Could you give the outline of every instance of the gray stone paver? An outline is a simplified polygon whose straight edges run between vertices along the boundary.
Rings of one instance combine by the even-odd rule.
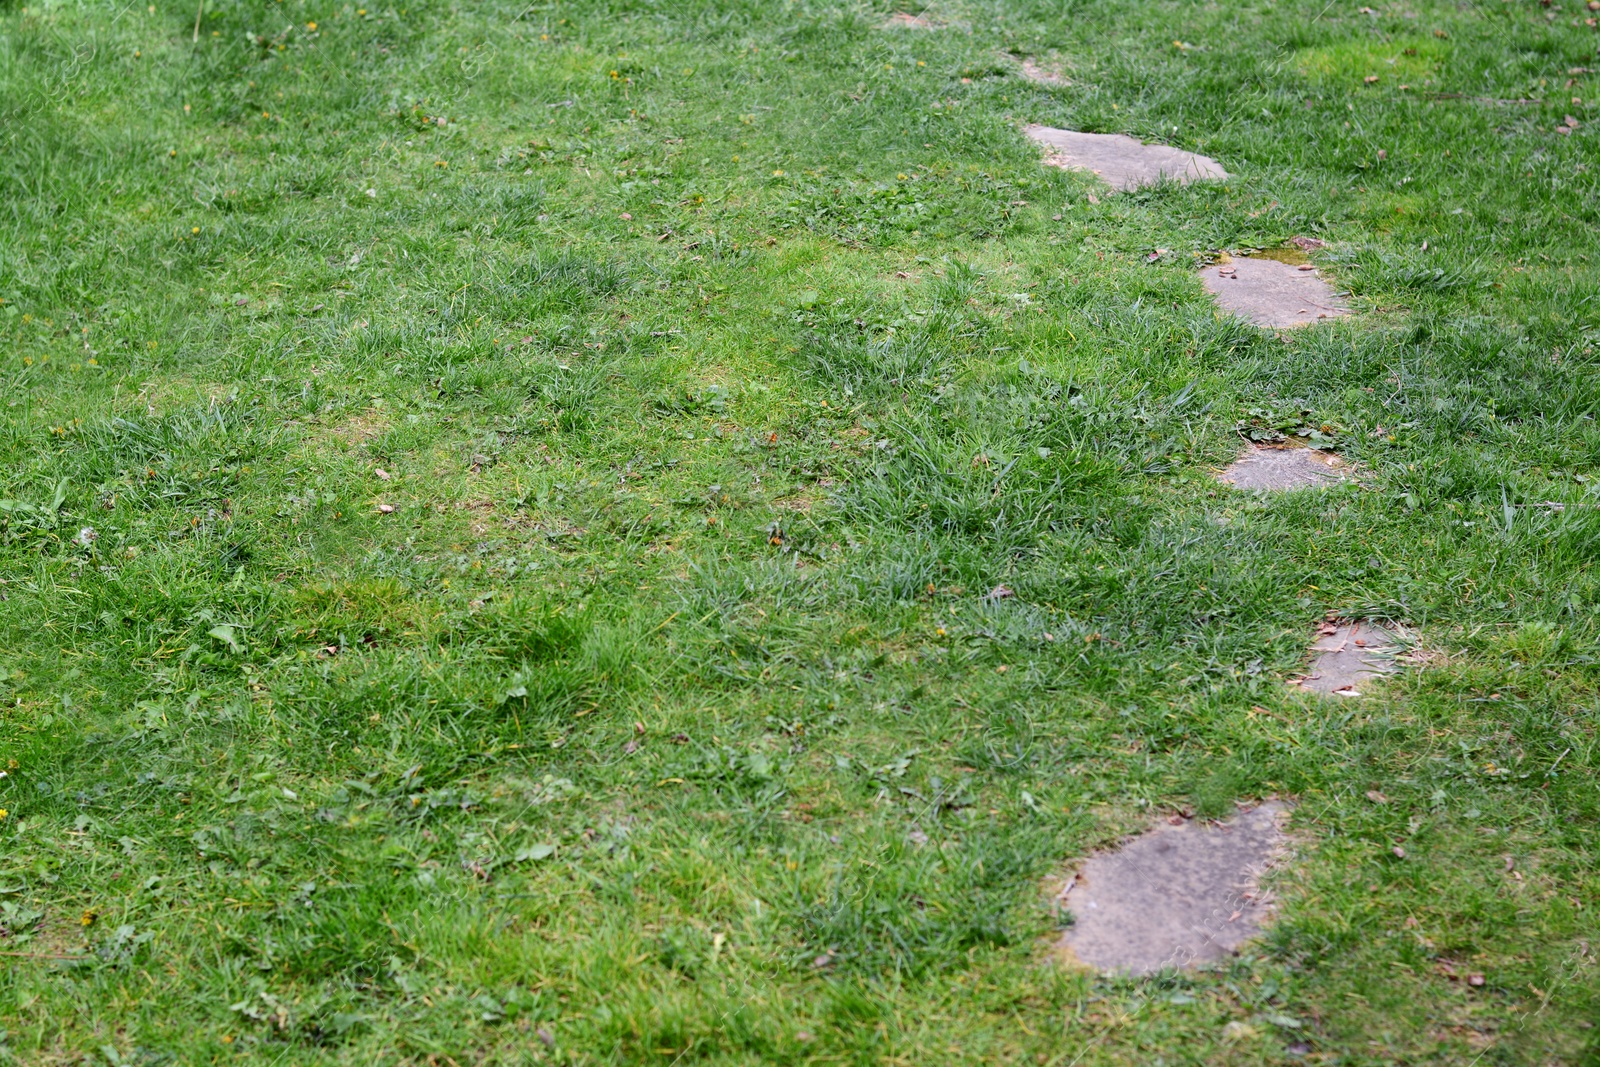
[[[1273,908],[1259,888],[1259,878],[1287,842],[1282,826],[1287,810],[1284,804],[1270,801],[1209,826],[1193,819],[1177,819],[1086,861],[1061,897],[1075,920],[1057,944],[1063,955],[1096,969],[1139,975],[1221,959],[1261,931]]]
[[[1056,72],[1041,66],[1031,57],[1026,57],[1021,61],[1020,72],[1023,78],[1042,84],[1050,85],[1071,86],[1071,80]]]
[[[1128,190],[1169,178],[1183,183],[1205,179],[1225,179],[1229,175],[1215,160],[1169,146],[1144,144],[1127,135],[1085,133],[1029,124],[1023,131],[1031,139],[1050,150],[1045,162],[1067,169],[1086,170],[1098,175],[1115,189]]]
[[[1201,273],[1202,281],[1222,308],[1265,328],[1294,328],[1349,314],[1349,307],[1309,263],[1294,263],[1263,256],[1239,256],[1208,266]]]
[[[1394,658],[1400,647],[1393,634],[1382,627],[1365,621],[1330,622],[1320,626],[1318,636],[1312,647],[1313,658],[1308,673],[1295,683],[1302,688],[1327,695],[1354,697],[1363,695],[1371,684],[1399,670]]]
[[[1217,476],[1220,480],[1241,489],[1280,491],[1305,488],[1320,488],[1339,483],[1348,477],[1348,467],[1338,457],[1313,448],[1292,445],[1280,446],[1252,445]]]

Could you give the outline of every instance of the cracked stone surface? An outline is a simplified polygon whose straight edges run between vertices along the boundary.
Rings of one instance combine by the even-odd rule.
[[[1118,190],[1128,190],[1169,178],[1183,183],[1205,179],[1226,179],[1228,175],[1216,160],[1165,145],[1148,145],[1126,135],[1085,133],[1029,124],[1024,130],[1026,136],[1049,149],[1046,163],[1064,168],[1090,171]]]
[[[1363,695],[1373,682],[1399,670],[1393,658],[1401,649],[1391,633],[1382,627],[1365,621],[1349,622],[1326,622],[1319,627],[1319,634],[1311,649],[1313,656],[1309,672],[1295,683],[1302,688],[1328,695],[1355,697]]]
[[[1274,258],[1253,256],[1229,258],[1204,269],[1201,275],[1203,283],[1223,309],[1265,328],[1294,328],[1349,314],[1349,309],[1311,264],[1286,262]]]
[[[1347,477],[1347,467],[1338,457],[1309,447],[1252,445],[1217,476],[1220,480],[1241,489],[1273,491],[1323,487],[1341,482]]]
[[[1288,807],[1271,800],[1214,825],[1179,818],[1132,839],[1119,848],[1087,859],[1061,897],[1075,919],[1057,945],[1065,958],[1102,970],[1142,976],[1169,968],[1183,968],[1223,958],[1258,933],[1273,911],[1271,901],[1259,891],[1259,878],[1287,842],[1283,827]]]

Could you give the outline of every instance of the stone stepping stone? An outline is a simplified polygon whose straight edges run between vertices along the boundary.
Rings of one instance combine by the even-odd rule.
[[[1148,145],[1126,135],[1085,133],[1029,124],[1024,129],[1025,135],[1048,149],[1047,163],[1061,168],[1091,171],[1117,190],[1129,190],[1169,178],[1183,183],[1205,179],[1224,179],[1229,176],[1217,162],[1207,157],[1163,145]]]
[[[1223,309],[1264,328],[1294,328],[1349,314],[1350,309],[1300,252],[1278,256],[1226,257],[1201,272],[1202,282]]]
[[[1330,620],[1320,625],[1317,639],[1311,647],[1313,658],[1309,672],[1294,683],[1304,689],[1328,695],[1359,697],[1376,681],[1399,670],[1394,658],[1401,648],[1394,635],[1383,627],[1365,621],[1339,622]]]
[[[1142,976],[1170,968],[1184,968],[1223,958],[1260,932],[1274,908],[1258,887],[1260,877],[1287,842],[1282,825],[1288,812],[1285,804],[1268,801],[1220,823],[1207,824],[1179,817],[1085,862],[1061,896],[1075,920],[1056,946],[1065,959],[1105,971]]]
[[[1021,60],[1020,73],[1023,78],[1041,84],[1050,85],[1071,86],[1071,80],[1058,73],[1038,65],[1032,57],[1027,57]]]
[[[941,28],[943,24],[923,14],[913,14],[906,12],[895,12],[889,16],[883,25],[884,29],[909,29],[928,30]]]
[[[1339,457],[1313,448],[1295,445],[1273,446],[1252,445],[1217,476],[1220,481],[1242,489],[1273,491],[1326,487],[1344,481],[1348,476],[1348,467]]]

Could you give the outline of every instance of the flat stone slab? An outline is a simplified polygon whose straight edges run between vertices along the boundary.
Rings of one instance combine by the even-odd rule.
[[[1322,488],[1343,481],[1347,476],[1348,466],[1336,456],[1312,448],[1300,446],[1266,446],[1252,445],[1217,476],[1219,480],[1243,489],[1278,491],[1306,488]]]
[[[1318,637],[1312,646],[1312,660],[1309,672],[1295,683],[1305,689],[1328,695],[1359,697],[1375,681],[1399,670],[1393,658],[1401,649],[1393,634],[1382,627],[1365,621],[1345,622],[1328,621],[1320,625]]]
[[[1105,971],[1144,975],[1170,968],[1184,968],[1223,958],[1260,932],[1274,909],[1258,887],[1260,877],[1285,844],[1286,805],[1267,801],[1224,822],[1209,824],[1179,818],[1086,861],[1062,896],[1075,920],[1057,945],[1072,960]]]
[[[1072,84],[1071,80],[1056,72],[1040,66],[1032,57],[1026,57],[1021,62],[1020,71],[1022,78],[1042,84],[1068,86]]]
[[[1228,258],[1201,271],[1202,282],[1223,309],[1265,328],[1294,328],[1349,314],[1349,308],[1309,262],[1295,262],[1261,256]]]
[[[885,29],[917,29],[924,30],[940,28],[943,24],[923,15],[904,12],[895,12],[888,17],[884,24]]]
[[[1050,150],[1045,162],[1062,168],[1091,171],[1116,189],[1129,190],[1169,178],[1183,183],[1206,179],[1224,179],[1229,176],[1215,160],[1165,145],[1148,145],[1126,135],[1085,133],[1029,124],[1024,129],[1025,135]]]

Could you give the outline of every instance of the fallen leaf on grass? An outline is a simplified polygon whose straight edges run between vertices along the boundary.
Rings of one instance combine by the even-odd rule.
[[[1380,804],[1384,804],[1388,803],[1388,798],[1377,789],[1366,791],[1365,797],[1374,803]]]

